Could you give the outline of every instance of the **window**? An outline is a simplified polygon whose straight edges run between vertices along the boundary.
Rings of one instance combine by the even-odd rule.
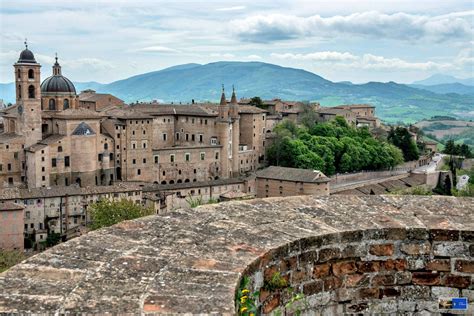
[[[28,72],[28,79],[34,79],[34,71],[33,69],[29,69]],[[19,74],[18,78],[20,78],[20,70],[18,70],[18,76]]]
[[[28,96],[30,99],[34,99],[35,97],[35,87],[32,85],[31,84],[28,88]]]
[[[146,158],[143,158],[142,162],[143,160],[143,164],[146,164]]]
[[[174,154],[170,154],[170,162],[174,163],[173,162],[175,161],[175,155]]]
[[[159,163],[159,156],[157,155],[155,156],[154,157],[154,163],[157,164]]]
[[[142,148],[145,149],[147,148],[147,141],[145,140],[146,141],[142,141]]]
[[[206,118],[205,120],[205,124],[206,126],[208,122]]]
[[[191,140],[194,141],[195,141],[195,136],[193,133],[191,136]]]
[[[203,136],[201,133],[199,136],[199,142],[201,142],[202,144],[203,140]]]
[[[4,170],[3,169],[3,165],[1,163],[0,165],[0,171]]]
[[[201,161],[205,160],[205,154],[206,153],[202,152],[200,154],[200,159]]]
[[[69,101],[68,99],[64,99],[63,104],[63,109],[65,110],[69,108]]]
[[[135,131],[132,131],[132,135],[135,135]]]
[[[21,85],[18,85],[18,90],[17,88],[18,94],[18,98],[21,99]]]
[[[62,152],[63,150],[62,146],[58,146],[58,152]]]
[[[45,172],[45,167],[42,167],[42,172]]]
[[[187,132],[185,135],[185,140],[188,141],[189,139],[189,135]]]
[[[64,157],[65,167],[69,167],[70,165],[70,157],[68,156],[66,156]]]
[[[136,159],[132,159],[132,164],[136,164]]]
[[[98,161],[100,161],[100,163],[103,159],[103,154],[98,154]]]
[[[185,161],[189,162],[190,161],[190,157],[191,157],[190,153],[186,153],[185,156]]]
[[[137,169],[137,175],[141,175],[141,169]]]
[[[48,103],[49,110],[56,110],[56,106],[55,101],[54,99],[50,99],[49,101],[49,105]]]
[[[165,133],[163,133],[163,141],[166,141],[167,139],[167,134]]]
[[[52,158],[52,167],[56,167],[57,165],[57,159],[56,158]]]
[[[178,131],[176,134],[176,140],[179,140],[180,137],[178,136],[180,135]]]
[[[104,145],[104,150],[108,150],[108,145],[106,142]]]
[[[136,149],[136,143],[132,143],[132,149]]]
[[[211,140],[211,145],[218,145],[217,138],[218,137],[212,137]]]
[[[144,129],[143,131],[143,135],[146,135],[146,131]]]
[[[219,158],[219,154],[217,151],[215,154],[215,159],[218,160]]]

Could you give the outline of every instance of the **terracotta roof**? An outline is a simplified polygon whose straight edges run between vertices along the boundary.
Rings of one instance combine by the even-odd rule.
[[[107,98],[112,97],[117,98],[111,94],[99,93],[82,93],[80,94],[79,95],[79,101],[86,102],[96,102],[101,99],[103,98]]]
[[[138,110],[136,110],[133,108],[126,107],[128,108],[116,108],[108,110],[105,111],[105,114],[109,117],[121,119],[150,119],[154,118],[150,115]]]
[[[23,138],[23,136],[13,133],[4,133],[0,134],[0,143],[9,143],[14,140],[18,140],[22,138]]]
[[[197,188],[213,186],[226,185],[244,183],[245,180],[242,178],[229,178],[227,179],[220,179],[208,181],[198,182],[179,183],[163,185],[161,184],[154,184],[147,186],[143,188],[143,192],[165,191],[182,189],[193,188]]]
[[[238,107],[239,111],[238,111],[239,113],[250,114],[255,114],[266,113],[269,111],[262,109],[261,109],[255,106],[245,105],[239,105]]]
[[[82,108],[76,109],[71,108],[66,110],[58,112],[49,112],[48,115],[49,117],[59,119],[99,119],[104,117],[104,115],[95,111],[94,111]],[[45,113],[43,112],[43,117]]]
[[[270,166],[270,167],[257,171],[257,178],[262,178],[280,180],[284,181],[303,182],[319,183],[320,182],[327,182],[331,181],[323,173],[317,170],[303,169],[293,168],[274,166]]]
[[[24,207],[18,204],[12,202],[6,201],[0,201],[0,211],[6,211],[19,210],[23,210],[24,208]]]
[[[339,108],[329,107],[324,107],[314,111],[321,114],[337,115],[352,114],[353,114],[351,111]]]
[[[214,111],[209,105],[200,105],[195,104],[187,105],[161,104],[145,104],[141,103],[143,104],[133,105],[131,108],[138,110],[151,115],[183,115],[196,116],[213,117],[217,116],[217,104]]]
[[[336,108],[375,108],[375,106],[368,104],[348,104],[346,105],[340,105],[333,107]]]

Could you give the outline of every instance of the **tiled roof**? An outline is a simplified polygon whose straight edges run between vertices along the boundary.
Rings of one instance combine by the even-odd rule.
[[[99,93],[87,94],[82,93],[80,94],[79,95],[79,101],[88,102],[96,102],[101,99],[103,98],[107,98],[112,97],[116,98],[116,97],[110,94]]]
[[[48,115],[49,117],[59,119],[99,119],[104,117],[104,115],[95,111],[94,111],[82,108],[76,109],[71,108],[66,110],[58,112],[49,112]],[[41,114],[44,116],[45,112]]]
[[[250,114],[255,114],[266,113],[269,111],[262,109],[261,109],[255,106],[245,105],[239,105],[238,107],[238,111],[239,113]]]
[[[293,168],[274,166],[270,166],[270,167],[257,171],[257,178],[261,178],[279,180],[285,181],[302,182],[310,182],[314,183],[325,182],[331,181],[323,173],[317,170],[303,169]]]
[[[18,140],[22,138],[23,136],[13,133],[3,133],[1,134],[0,135],[0,143],[9,143],[14,140]]]
[[[323,107],[315,111],[318,113],[323,114],[337,115],[352,114],[350,111],[343,109],[331,107]]]
[[[7,211],[16,210],[20,210],[24,209],[24,207],[18,204],[12,202],[6,201],[0,201],[0,211]]]
[[[196,116],[213,117],[217,116],[217,104],[212,110],[212,107],[208,105],[198,105],[194,104],[190,105],[182,105],[160,104],[145,104],[141,103],[143,104],[134,105],[130,108],[152,115],[183,115]]]
[[[334,107],[336,108],[375,108],[375,106],[368,104],[349,104],[347,105],[340,105]]]

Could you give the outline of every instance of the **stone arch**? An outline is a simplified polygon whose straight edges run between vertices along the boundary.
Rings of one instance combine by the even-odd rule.
[[[182,183],[182,181],[183,180],[179,179],[177,181],[178,185],[180,183]]]
[[[168,183],[166,181],[162,181],[161,183],[162,185],[166,185]]]
[[[303,293],[305,299],[298,306],[302,308],[301,312],[333,315],[361,313],[366,314],[378,314],[382,312],[398,312],[401,306],[415,312],[423,312],[426,306],[438,306],[438,299],[446,296],[445,293],[456,292],[456,296],[470,286],[472,273],[468,276],[460,267],[465,260],[472,262],[472,255],[463,244],[471,239],[472,232],[464,231],[418,228],[383,228],[351,231],[306,237],[275,248],[261,255],[246,267],[236,287],[236,308],[238,308],[244,279],[248,280],[250,293],[260,290],[266,294],[257,298],[257,308],[261,308],[263,315],[278,311],[285,313],[285,306],[291,297],[285,294],[290,287],[295,293]],[[282,281],[279,287],[271,286],[271,280],[275,277]]]
[[[34,71],[33,69],[29,69],[28,72],[28,79],[34,79]]]
[[[69,99],[65,98],[67,99],[64,99],[63,104],[63,108],[64,110],[69,109],[70,105]]]
[[[174,184],[174,180],[170,180],[169,183],[170,184]]]

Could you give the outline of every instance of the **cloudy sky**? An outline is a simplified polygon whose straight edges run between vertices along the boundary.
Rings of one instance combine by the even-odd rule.
[[[89,0],[64,1],[50,0],[0,0],[0,82],[12,82],[12,66],[23,47],[24,38],[28,39],[29,47],[43,66],[43,77],[49,75],[56,51],[63,66],[63,73],[74,81],[96,81],[104,83],[182,63],[206,63],[223,60],[244,61],[260,61],[309,70],[333,81],[349,80],[354,82],[381,81],[411,82],[436,73],[451,74],[462,78],[473,76],[474,58],[474,6],[472,0],[447,1],[417,0],[274,0],[268,1],[180,0]]]

